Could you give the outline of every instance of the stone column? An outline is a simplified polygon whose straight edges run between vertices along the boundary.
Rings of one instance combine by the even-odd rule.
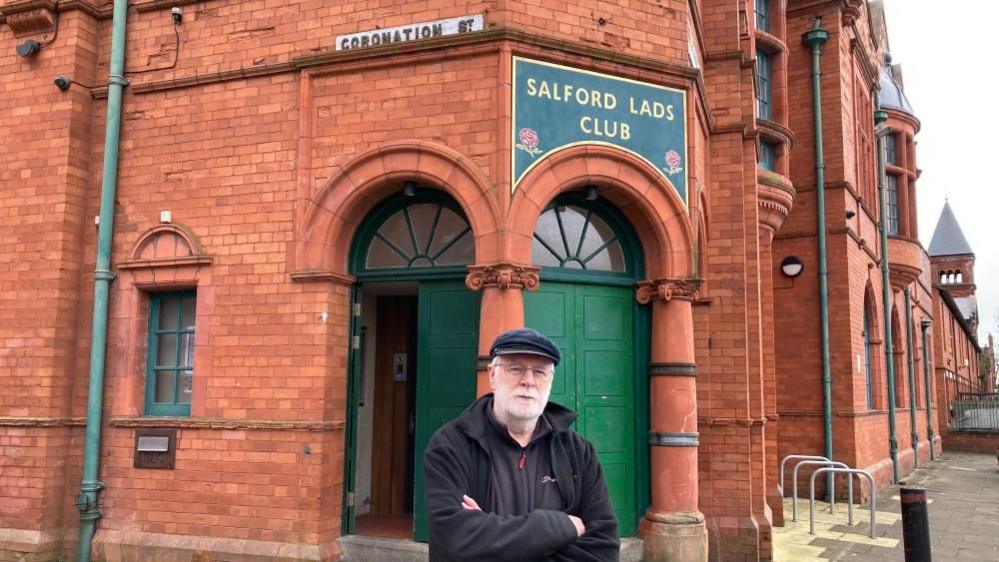
[[[636,297],[640,304],[652,304],[652,319],[650,365],[650,446],[651,506],[640,526],[640,534],[644,541],[644,560],[698,562],[707,560],[707,535],[704,517],[698,510],[698,442],[696,400],[696,371],[691,304],[700,281],[694,278],[673,279],[668,278],[640,282]]]
[[[536,291],[539,286],[539,268],[506,262],[500,262],[491,264],[477,264],[468,266],[469,273],[466,277],[466,286],[473,291],[482,290],[480,309],[479,336],[479,357],[477,363],[477,396],[481,396],[489,392],[487,372],[489,349],[495,338],[504,331],[524,326],[523,299],[523,290]]]

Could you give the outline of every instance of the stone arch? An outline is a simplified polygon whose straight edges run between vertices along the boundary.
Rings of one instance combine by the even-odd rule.
[[[162,224],[149,229],[134,243],[129,255],[129,261],[148,261],[173,260],[196,257],[205,255],[204,249],[196,235],[185,227],[174,224]]]
[[[695,276],[693,259],[694,238],[685,203],[680,199],[672,185],[640,158],[622,150],[602,145],[582,145],[558,151],[534,167],[522,180],[512,199],[509,212],[510,233],[506,250],[513,262],[530,263],[532,238],[537,219],[548,203],[560,193],[590,184],[598,186],[601,197],[616,205],[630,222],[642,243],[646,275],[650,278],[686,278]]]
[[[356,157],[336,171],[308,204],[298,230],[294,270],[347,275],[350,247],[357,228],[374,206],[391,194],[399,192],[404,181],[411,180],[431,185],[449,194],[462,209],[472,228],[475,238],[476,259],[481,262],[498,261],[500,254],[499,206],[492,194],[491,183],[477,166],[462,154],[446,146],[424,141],[400,141],[373,149]]]

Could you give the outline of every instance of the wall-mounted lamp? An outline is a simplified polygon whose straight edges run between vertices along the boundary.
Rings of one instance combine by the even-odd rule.
[[[417,185],[416,181],[405,181],[403,189],[403,194],[408,197],[411,197],[415,196]]]
[[[781,263],[781,270],[785,276],[792,278],[799,276],[803,272],[804,266],[803,262],[796,256],[787,256]]]
[[[33,39],[29,39],[17,45],[15,49],[18,55],[24,58],[30,57],[38,53],[41,49],[41,44],[37,41]]]
[[[847,219],[851,219],[855,217],[856,216],[856,212],[852,210],[848,209],[847,211],[846,209],[846,217]]]
[[[598,197],[598,190],[597,186],[593,185],[586,185],[584,188],[584,199],[591,202],[596,200]]]

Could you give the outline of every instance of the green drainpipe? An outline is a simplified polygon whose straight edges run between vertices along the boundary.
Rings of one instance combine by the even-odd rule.
[[[926,407],[927,437],[930,448],[930,460],[936,460],[934,444],[934,433],[932,427],[932,419],[931,415],[932,405],[932,394],[930,372],[930,354],[928,344],[928,330],[931,325],[929,320],[921,320],[924,375],[924,384],[926,399]]]
[[[125,85],[124,68],[127,0],[114,0],[113,15],[112,46],[110,60],[107,112],[96,265],[88,398],[83,475],[80,494],[76,501],[80,514],[80,532],[77,556],[78,562],[88,562],[97,519],[101,517],[98,507],[98,494],[104,484],[98,480],[103,388],[105,364],[109,286],[114,276],[110,268],[117,172],[122,93]]]
[[[824,160],[821,100],[821,46],[829,39],[829,32],[821,27],[821,18],[816,18],[813,23],[813,28],[802,35],[803,42],[811,47],[812,59],[813,107],[815,134],[817,231],[818,237],[818,270],[819,284],[823,396],[825,449],[824,454],[825,458],[833,459],[832,432],[832,410],[829,329],[828,272],[827,266],[824,173]],[[827,480],[827,493],[831,502],[833,474],[829,473]]]
[[[914,467],[918,468],[919,464],[918,453],[918,435],[917,426],[915,373],[913,347],[914,339],[912,331],[911,297],[908,285],[904,290],[906,314],[907,353],[908,359],[908,376],[910,392],[910,415],[911,443],[914,454]]]
[[[898,447],[896,430],[895,377],[893,355],[891,315],[891,307],[892,298],[890,281],[888,251],[888,239],[886,217],[885,158],[884,149],[884,136],[877,135],[877,155],[879,224],[881,237],[881,265],[883,292],[885,354],[886,358],[888,391],[889,423],[890,436],[889,440],[890,454],[893,470],[893,483],[897,484],[900,480],[898,457]],[[874,115],[876,125],[882,125],[887,119],[887,112],[880,109],[879,102]]]

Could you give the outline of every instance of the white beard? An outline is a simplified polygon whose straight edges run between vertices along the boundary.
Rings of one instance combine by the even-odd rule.
[[[494,399],[495,407],[505,414],[511,422],[535,422],[542,414],[550,396],[550,387],[546,390],[528,389],[518,386],[511,389],[498,387],[494,391]],[[519,396],[530,396],[532,400],[524,400]]]

